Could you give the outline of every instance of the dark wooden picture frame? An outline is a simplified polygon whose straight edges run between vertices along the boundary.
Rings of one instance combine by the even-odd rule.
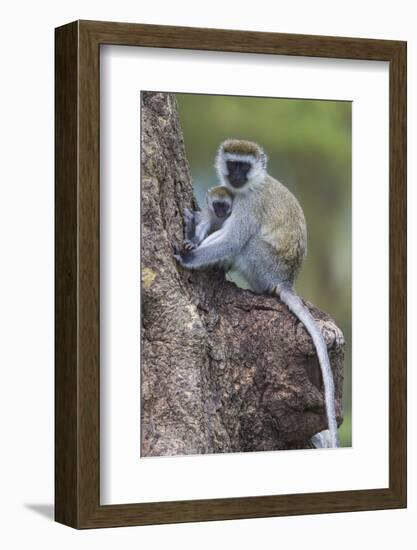
[[[56,29],[56,142],[56,268],[55,473],[55,521],[77,528],[90,528],[321,513],[399,508],[406,507],[406,42],[191,28],[87,21],[77,21]],[[105,44],[331,58],[389,61],[390,109],[389,128],[389,228],[389,488],[318,493],[115,505],[100,505],[99,489],[100,485],[99,448],[100,443],[99,270],[99,66],[100,46]]]

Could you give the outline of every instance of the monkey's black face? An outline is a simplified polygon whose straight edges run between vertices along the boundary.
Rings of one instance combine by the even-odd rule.
[[[235,188],[240,188],[244,186],[247,182],[247,178],[251,165],[249,162],[239,161],[227,161],[226,163],[228,171],[228,179],[231,185]]]
[[[228,202],[216,200],[212,202],[212,206],[215,214],[218,218],[225,218],[230,214],[231,210],[231,206]]]

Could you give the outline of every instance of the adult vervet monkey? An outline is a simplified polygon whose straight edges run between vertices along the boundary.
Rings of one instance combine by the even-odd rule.
[[[286,187],[267,173],[267,156],[259,145],[249,141],[230,139],[221,144],[216,159],[216,167],[220,183],[231,191],[233,196],[232,211],[219,230],[208,236],[197,248],[183,251],[175,257],[187,269],[199,269],[216,264],[229,266],[245,278],[254,292],[276,295],[303,324],[313,340],[322,373],[329,433],[329,446],[339,447],[335,406],[334,382],[326,345],[318,324],[293,289],[294,282],[306,255],[307,238],[304,213],[298,201]]]

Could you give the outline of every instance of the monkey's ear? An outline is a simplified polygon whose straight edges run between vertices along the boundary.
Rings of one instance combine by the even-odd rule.
[[[260,155],[259,159],[261,164],[262,168],[266,169],[267,167],[267,160],[268,160],[267,156],[263,151]]]

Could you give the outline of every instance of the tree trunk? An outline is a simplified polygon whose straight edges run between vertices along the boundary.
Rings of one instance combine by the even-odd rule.
[[[172,94],[147,92],[142,94],[142,250],[141,271],[142,275],[141,434],[141,456],[150,456],[273,450],[310,447],[309,438],[326,427],[321,376],[312,342],[302,325],[277,298],[256,295],[225,280],[224,272],[217,270],[192,272],[182,269],[173,258],[173,243],[181,243],[183,236],[183,211],[185,207],[196,209],[189,167],[186,159],[175,98]],[[327,343],[335,379],[338,418],[341,422],[344,345],[343,334],[329,316],[308,303],[308,307],[321,326]]]

